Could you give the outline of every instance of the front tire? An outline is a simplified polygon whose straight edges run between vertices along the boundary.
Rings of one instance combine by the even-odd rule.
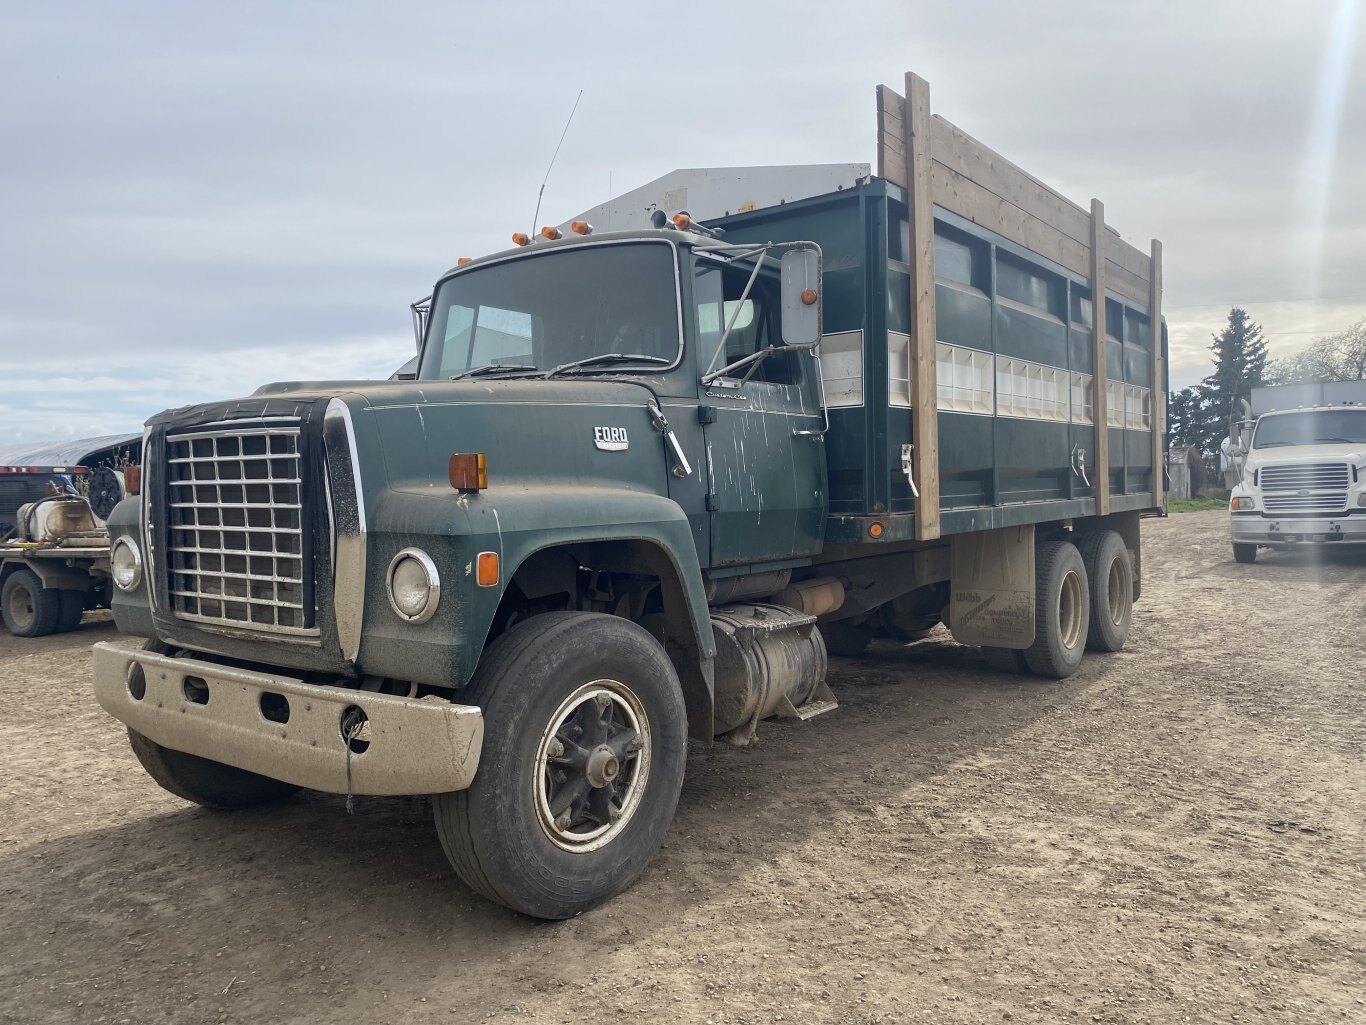
[[[490,647],[460,700],[481,707],[484,717],[484,745],[475,779],[468,789],[433,797],[436,831],[453,868],[468,886],[485,897],[533,917],[564,920],[594,908],[632,884],[661,846],[677,805],[688,751],[686,711],[676,671],[657,641],[640,626],[616,616],[571,612],[539,615],[513,628]]]
[[[1257,556],[1257,548],[1256,544],[1236,542],[1232,544],[1234,558],[1237,563],[1244,564],[1250,564],[1255,563]]]
[[[0,613],[6,627],[13,635],[21,637],[37,637],[55,632],[61,620],[61,592],[44,586],[36,574],[31,569],[21,568],[11,573],[0,588]]]
[[[1067,678],[1080,667],[1085,652],[1090,616],[1090,594],[1085,565],[1076,547],[1068,541],[1050,541],[1039,545],[1036,554],[1036,620],[1035,641],[1024,653],[1029,669],[1037,675],[1059,679]]]
[[[134,754],[145,770],[161,787],[175,796],[210,809],[228,811],[240,810],[285,799],[300,790],[298,786],[197,756],[163,747],[130,728],[128,732],[130,744]]]

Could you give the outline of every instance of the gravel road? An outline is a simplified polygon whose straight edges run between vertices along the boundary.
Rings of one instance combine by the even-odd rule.
[[[446,867],[423,799],[359,799],[348,817],[343,798],[313,794],[264,811],[210,814],[160,791],[136,766],[120,727],[97,708],[89,691],[89,643],[117,637],[106,616],[90,615],[79,632],[40,640],[0,639],[0,1022],[540,1022],[1269,1023],[1366,1022],[1366,555],[1266,555],[1250,567],[1232,562],[1223,512],[1145,522],[1145,586],[1127,651],[1088,659],[1080,672],[1061,684],[990,673],[976,649],[954,646],[941,631],[910,647],[884,646],[831,667],[841,710],[803,725],[765,724],[758,747],[694,750],[678,816],[664,849],[639,883],[605,908],[564,924],[535,923],[473,897]]]

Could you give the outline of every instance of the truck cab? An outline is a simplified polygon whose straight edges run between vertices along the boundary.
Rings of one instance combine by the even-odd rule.
[[[1339,405],[1319,405],[1267,411],[1257,419],[1250,435],[1242,478],[1231,494],[1230,513],[1233,552],[1238,563],[1254,563],[1259,548],[1319,547],[1335,544],[1366,544],[1366,406],[1351,402]]]

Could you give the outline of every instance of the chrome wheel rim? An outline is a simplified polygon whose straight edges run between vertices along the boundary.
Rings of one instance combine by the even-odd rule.
[[[9,610],[11,619],[19,630],[26,630],[32,627],[36,617],[34,598],[28,587],[17,583],[10,593]]]
[[[647,783],[652,749],[649,723],[640,700],[624,683],[602,678],[583,685],[566,698],[549,719],[538,746],[534,776],[537,819],[544,833],[558,848],[577,853],[587,853],[605,846],[624,830],[640,806]]]
[[[1060,636],[1065,649],[1073,649],[1079,644],[1082,630],[1082,596],[1081,581],[1077,573],[1070,571],[1063,577],[1058,600],[1058,620]]]

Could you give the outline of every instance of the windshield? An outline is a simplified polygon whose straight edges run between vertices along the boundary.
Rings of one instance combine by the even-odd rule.
[[[1315,410],[1264,417],[1259,421],[1253,440],[1253,449],[1316,444],[1366,444],[1366,409],[1339,410]]]
[[[446,379],[474,371],[497,377],[502,367],[547,371],[577,363],[576,372],[623,370],[635,364],[657,371],[676,362],[679,355],[678,304],[673,247],[666,243],[645,242],[592,246],[574,246],[510,260],[458,274],[440,285],[434,296],[420,379]]]

